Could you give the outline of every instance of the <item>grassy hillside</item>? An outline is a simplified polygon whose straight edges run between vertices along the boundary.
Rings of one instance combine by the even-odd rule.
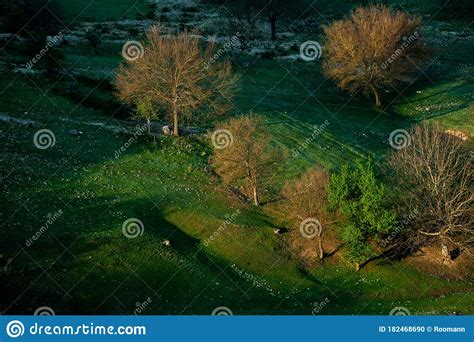
[[[0,81],[0,160],[2,197],[0,203],[0,252],[2,260],[14,259],[8,272],[0,273],[1,309],[7,313],[31,314],[38,306],[50,306],[59,314],[132,314],[140,304],[150,299],[145,314],[210,314],[215,307],[227,306],[236,314],[311,314],[316,303],[329,302],[319,314],[387,314],[396,306],[406,307],[414,314],[474,313],[474,286],[471,280],[430,274],[404,261],[378,260],[358,272],[339,255],[308,271],[284,247],[283,236],[272,231],[290,223],[272,212],[273,206],[256,209],[231,195],[209,170],[210,145],[206,135],[179,138],[161,137],[155,142],[143,135],[128,147],[130,135],[117,133],[120,126],[133,130],[135,123],[122,119],[109,82],[120,59],[121,44],[109,42],[101,46],[97,56],[85,45],[63,47],[65,64],[74,77],[62,77],[53,82],[43,74],[26,74],[5,70]],[[369,100],[359,94],[353,97],[339,91],[331,81],[322,78],[319,62],[301,63],[241,56],[234,67],[241,77],[241,84],[232,115],[241,115],[251,111],[265,115],[275,143],[284,149],[287,157],[274,175],[276,188],[316,163],[331,170],[369,155],[382,162],[388,150],[387,140],[390,132],[424,119],[438,121],[447,128],[461,130],[474,137],[473,71],[474,33],[465,22],[433,22],[426,33],[439,40],[439,47],[449,44],[450,48],[436,52],[439,57],[411,87],[391,90],[384,94],[385,110],[375,109]],[[110,1],[100,0],[88,7],[87,1],[63,2],[68,19],[81,12],[79,20],[131,17],[145,8],[140,0],[128,11],[133,1]],[[42,127],[54,132],[56,144],[44,151],[33,145],[33,135]],[[144,234],[131,240],[122,234],[122,223],[129,218],[139,218],[144,225]],[[292,152],[326,120],[330,123],[296,158]],[[30,247],[25,242],[60,209],[62,213]],[[205,242],[231,216],[235,218],[208,246]],[[451,42],[448,31],[467,31],[465,38]],[[71,135],[71,130],[84,131],[81,136]],[[22,58],[6,54],[2,60]],[[124,153],[115,153],[126,145]],[[163,245],[169,239],[171,246]]]

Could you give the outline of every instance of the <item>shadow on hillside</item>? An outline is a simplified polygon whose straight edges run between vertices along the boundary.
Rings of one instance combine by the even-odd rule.
[[[460,88],[462,88],[471,84],[471,82],[467,81],[465,81],[458,85],[453,87],[449,87],[445,90],[436,92],[432,94],[422,97],[411,100],[404,102],[404,104],[407,104],[419,102],[444,94],[454,91]]]

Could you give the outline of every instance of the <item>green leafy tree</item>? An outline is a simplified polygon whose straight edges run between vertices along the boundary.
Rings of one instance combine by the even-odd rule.
[[[364,163],[359,161],[355,169],[351,169],[346,165],[337,173],[332,174],[330,181],[328,197],[328,208],[333,211],[338,210],[342,213],[346,220],[342,228],[342,232],[341,236],[348,250],[348,256],[356,265],[358,270],[362,263],[371,257],[375,256],[375,252],[373,247],[372,242],[390,231],[396,222],[396,215],[391,210],[387,208],[387,197],[386,190],[383,184],[377,181],[370,161]]]
[[[158,118],[157,111],[156,113],[155,109],[151,103],[151,101],[146,99],[147,98],[142,98],[138,100],[137,100],[135,104],[136,109],[134,117],[137,119],[145,119],[147,123],[147,133],[150,137],[151,133],[151,122],[156,119]],[[153,135],[154,139],[156,138]]]

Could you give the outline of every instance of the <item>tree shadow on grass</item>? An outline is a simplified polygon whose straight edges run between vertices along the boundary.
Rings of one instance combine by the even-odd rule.
[[[424,101],[424,100],[439,96],[440,95],[448,93],[464,87],[469,85],[473,82],[465,81],[458,85],[453,87],[449,87],[445,90],[436,92],[432,94],[422,97],[411,100],[402,103],[407,104],[414,103]]]

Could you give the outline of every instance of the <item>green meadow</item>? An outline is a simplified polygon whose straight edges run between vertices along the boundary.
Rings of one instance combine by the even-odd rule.
[[[275,214],[275,202],[256,208],[230,194],[210,169],[209,159],[213,151],[207,134],[179,137],[158,136],[155,141],[142,134],[130,144],[131,136],[117,131],[121,127],[132,128],[139,124],[130,119],[115,99],[111,81],[120,58],[122,45],[116,42],[104,42],[96,55],[87,43],[63,46],[64,65],[71,73],[53,81],[41,73],[23,73],[3,67],[0,82],[0,169],[2,193],[0,204],[0,252],[2,260],[13,258],[9,271],[0,273],[1,311],[30,315],[38,307],[49,306],[58,314],[132,314],[142,302],[150,300],[143,314],[210,314],[215,307],[229,307],[234,314],[311,314],[316,303],[329,302],[318,314],[371,314],[386,315],[396,306],[407,307],[412,314],[473,314],[474,286],[469,276],[459,279],[427,272],[404,260],[376,260],[358,272],[340,254],[310,269],[306,268],[284,248],[284,235],[273,234],[276,228],[294,228],[284,215]],[[430,19],[424,33],[437,47],[432,62],[410,86],[398,86],[382,94],[384,106],[378,110],[364,94],[351,95],[338,90],[333,82],[323,77],[320,62],[295,62],[242,55],[235,60],[234,69],[241,78],[234,106],[227,116],[235,116],[253,112],[263,115],[276,145],[284,150],[285,158],[274,174],[275,192],[288,180],[316,164],[335,171],[344,163],[353,164],[359,158],[371,158],[382,164],[390,148],[387,142],[390,132],[426,120],[437,122],[445,128],[464,131],[472,139],[474,135],[474,30],[467,20]],[[60,1],[68,22],[134,19],[148,12],[144,2],[98,0],[89,6],[88,1]],[[35,147],[32,137],[40,127],[54,131],[55,145],[43,151]],[[122,232],[122,223],[129,218],[139,218],[144,224],[143,234],[133,239],[126,238]],[[27,63],[27,57],[11,54],[6,50],[0,56],[0,62]],[[328,124],[295,158],[294,151],[327,120]],[[30,244],[26,243],[58,210],[60,215]],[[231,214],[236,218],[222,231],[217,230]],[[206,122],[199,126],[204,130],[211,129],[216,122]],[[71,134],[71,130],[83,131],[82,135]],[[213,234],[218,235],[209,243],[205,243]],[[460,38],[454,40],[452,32],[457,32]],[[263,200],[273,198],[270,192]],[[171,246],[163,245],[169,239]]]

